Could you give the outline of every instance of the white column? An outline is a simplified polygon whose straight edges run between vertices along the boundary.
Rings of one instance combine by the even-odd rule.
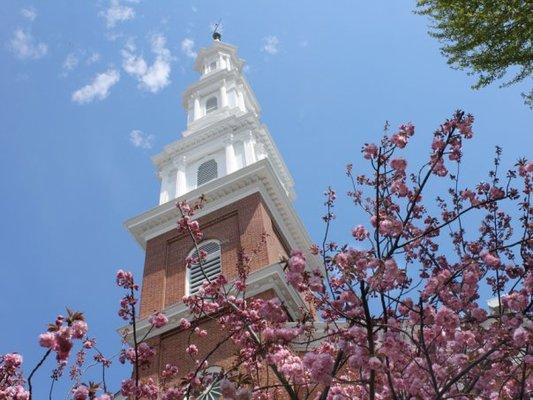
[[[243,92],[244,88],[242,86],[237,90],[238,98],[238,103],[239,107],[242,111],[246,111],[245,106],[245,104]]]
[[[233,143],[233,135],[230,135],[228,139],[226,139],[225,144],[226,174],[229,174],[235,171],[236,167],[235,153]]]
[[[226,82],[224,81],[223,80],[222,85],[220,88],[220,92],[221,108],[227,107],[228,103],[228,100],[226,86],[225,87]]]
[[[196,120],[200,118],[201,117],[200,102],[200,101],[197,94],[194,100],[194,120]]]
[[[194,121],[194,106],[193,102],[191,98],[189,98],[187,108],[187,123],[189,124]]]
[[[169,201],[169,195],[168,191],[169,187],[169,176],[166,170],[160,170],[158,174],[161,181],[160,197],[159,204],[167,203],[165,202]]]
[[[249,165],[255,162],[256,160],[254,149],[254,145],[255,141],[252,131],[249,131],[244,140],[244,144],[245,162],[246,165]]]
[[[187,189],[186,174],[186,160],[185,156],[181,156],[179,160],[176,160],[175,165],[177,169],[176,180],[176,198],[186,193]]]

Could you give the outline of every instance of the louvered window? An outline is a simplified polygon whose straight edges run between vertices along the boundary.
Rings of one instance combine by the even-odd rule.
[[[201,164],[198,168],[197,175],[197,187],[212,180],[218,177],[218,168],[217,163],[213,158]]]
[[[199,290],[203,283],[207,278],[211,281],[221,274],[221,251],[220,244],[216,241],[208,241],[200,244],[197,249],[205,251],[207,254],[202,263],[194,264],[190,267],[188,275],[188,294],[190,295],[194,294]],[[195,249],[191,255],[196,258],[198,254]]]
[[[218,108],[217,99],[216,97],[210,97],[206,102],[206,114],[210,113],[210,112],[214,111]]]

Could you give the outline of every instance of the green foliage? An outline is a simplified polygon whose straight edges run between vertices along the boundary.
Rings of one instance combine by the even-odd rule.
[[[452,67],[467,70],[470,75],[477,75],[478,80],[472,87],[476,89],[486,86],[499,79],[509,76],[501,86],[508,86],[530,77],[533,72],[533,2],[529,0],[418,0],[416,13],[431,17],[432,23],[429,33],[441,42],[441,51]],[[533,90],[523,95],[528,105],[533,106]]]

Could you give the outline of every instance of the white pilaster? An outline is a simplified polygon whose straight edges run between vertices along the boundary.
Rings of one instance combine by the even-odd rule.
[[[186,171],[186,159],[184,155],[174,162],[177,169],[176,180],[176,198],[186,193],[187,192]]]
[[[225,141],[225,152],[226,170],[226,174],[230,174],[236,170],[236,164],[235,153],[233,143],[233,135],[230,135]]]
[[[245,104],[243,92],[244,88],[243,89],[242,85],[238,88],[237,92],[238,96],[238,103],[239,107],[243,112],[246,111],[245,106]]]
[[[249,131],[246,135],[244,141],[244,145],[245,161],[246,165],[249,165],[255,162],[256,160],[254,148],[255,139],[252,131]]]
[[[221,104],[221,108],[227,107],[228,103],[228,98],[227,96],[226,83],[224,79],[220,88],[220,94]]]
[[[194,120],[196,120],[200,118],[201,116],[200,101],[198,96],[197,94],[194,100]]]
[[[161,180],[161,184],[160,197],[159,204],[163,204],[169,201],[169,188],[170,184],[169,179],[170,178],[168,172],[165,170],[163,170],[159,172],[159,177]]]

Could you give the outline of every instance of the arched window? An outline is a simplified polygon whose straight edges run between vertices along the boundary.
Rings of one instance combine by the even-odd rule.
[[[206,114],[207,114],[216,110],[218,106],[216,97],[210,97],[206,102]]]
[[[206,257],[201,263],[193,264],[188,270],[186,286],[186,293],[189,295],[195,294],[201,287],[204,282],[208,279],[211,281],[221,274],[221,247],[218,241],[212,240],[202,242],[198,246],[198,250],[206,252]],[[188,255],[191,257],[198,257],[198,254],[195,249]]]
[[[199,373],[202,379],[202,380],[207,378],[208,384],[207,382],[205,389],[194,399],[199,400],[218,400],[222,398],[222,394],[220,384],[222,377],[222,371],[220,367],[216,366],[212,366]],[[187,397],[186,400],[190,400]]]
[[[197,187],[212,180],[218,177],[218,167],[217,163],[213,158],[201,164],[198,168],[197,175]]]

